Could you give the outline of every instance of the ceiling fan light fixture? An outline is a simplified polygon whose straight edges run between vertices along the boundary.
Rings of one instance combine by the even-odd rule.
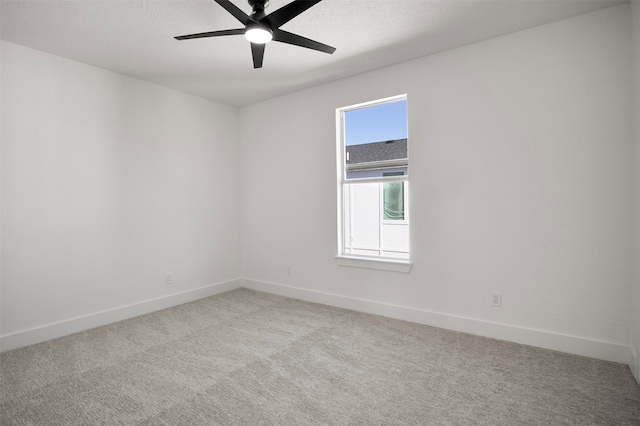
[[[260,25],[252,25],[247,27],[245,33],[245,37],[252,43],[261,44],[265,44],[272,40],[273,36],[272,31],[268,28],[264,26]]]
[[[331,54],[336,50],[335,48],[290,32],[284,31],[280,27],[318,3],[323,0],[294,0],[267,16],[264,10],[270,0],[247,0],[253,11],[249,16],[229,0],[214,0],[221,6],[243,24],[243,28],[220,30],[173,37],[178,40],[182,40],[235,35],[244,35],[251,43],[251,51],[254,68],[262,68],[266,42],[275,41]]]

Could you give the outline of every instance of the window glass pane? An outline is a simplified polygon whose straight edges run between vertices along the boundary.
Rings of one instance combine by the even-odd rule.
[[[407,103],[406,99],[405,99],[344,111],[344,157],[346,173],[345,179],[381,177],[384,170],[396,170],[408,175],[407,132]]]
[[[383,190],[384,216],[384,220],[404,220],[404,186],[403,182],[388,182],[384,184]]]
[[[345,145],[347,146],[392,140],[407,139],[407,103],[406,99],[396,101],[383,103],[346,111],[345,114]]]
[[[351,249],[351,253],[378,256],[380,249],[380,213],[379,209],[380,203],[380,183],[367,183],[365,184],[345,185],[344,189],[345,217],[345,247]]]

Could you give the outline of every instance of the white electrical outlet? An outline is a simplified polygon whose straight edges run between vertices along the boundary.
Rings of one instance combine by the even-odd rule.
[[[165,284],[168,285],[172,284],[173,283],[172,274],[173,273],[165,273]]]
[[[502,294],[499,292],[493,292],[492,295],[492,306],[497,307],[501,307],[502,301]]]

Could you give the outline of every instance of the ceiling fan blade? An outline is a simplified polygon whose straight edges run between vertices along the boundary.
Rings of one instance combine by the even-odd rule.
[[[220,36],[237,35],[241,35],[245,33],[245,29],[244,28],[240,29],[235,29],[216,31],[200,33],[179,36],[173,37],[177,40],[181,40],[203,38]]]
[[[277,29],[273,31],[273,40],[294,45],[319,51],[331,54],[335,52],[336,48],[329,46],[307,38],[282,30]]]
[[[321,1],[322,0],[296,0],[284,6],[261,19],[260,22],[264,23],[268,23],[271,29],[274,30],[297,16]]]
[[[254,69],[261,68],[263,63],[263,59],[266,45],[264,44],[251,43],[252,56],[253,56]]]
[[[250,17],[244,12],[228,0],[215,0],[218,4],[224,8],[245,26],[251,21]]]

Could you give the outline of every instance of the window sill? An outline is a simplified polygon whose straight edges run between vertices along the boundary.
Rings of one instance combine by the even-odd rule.
[[[387,271],[409,273],[412,267],[411,261],[398,259],[397,260],[359,257],[354,256],[339,255],[335,257],[336,263],[340,266],[354,267]]]

